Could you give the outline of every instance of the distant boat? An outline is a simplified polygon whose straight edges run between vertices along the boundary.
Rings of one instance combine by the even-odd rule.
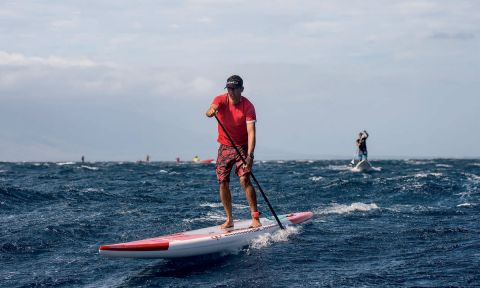
[[[193,163],[202,164],[207,164],[211,163],[216,159],[208,159],[202,160],[197,156],[195,156],[192,160]]]
[[[207,159],[203,160],[199,160],[195,162],[194,160],[194,163],[203,164],[208,164],[212,163],[215,159]]]
[[[365,159],[357,163],[357,164],[355,167],[351,168],[351,171],[356,172],[368,172],[376,170],[371,166],[371,165],[369,161]]]

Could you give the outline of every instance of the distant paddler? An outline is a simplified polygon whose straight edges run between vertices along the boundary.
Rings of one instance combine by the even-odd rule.
[[[368,154],[366,141],[369,136],[369,135],[366,130],[362,130],[364,131],[360,132],[358,137],[356,141],[356,144],[358,148],[358,160],[360,161],[364,160],[368,160]]]
[[[369,136],[369,135],[365,129],[358,134],[358,138],[356,139],[357,153],[356,157],[359,162],[363,161],[364,160],[368,160],[368,154],[366,141]],[[350,163],[351,165],[355,165],[355,156]]]

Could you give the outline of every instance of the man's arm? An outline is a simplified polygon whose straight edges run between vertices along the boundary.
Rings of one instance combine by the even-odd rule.
[[[246,158],[247,165],[250,165],[250,168],[253,163],[253,159],[249,156],[254,154],[255,147],[256,143],[256,131],[255,122],[248,122],[247,125],[248,141],[247,160]]]
[[[364,138],[366,139],[370,136],[369,135],[366,130],[363,131],[365,136]]]
[[[218,105],[216,104],[212,104],[207,111],[206,114],[207,117],[212,117],[217,113],[218,109]]]

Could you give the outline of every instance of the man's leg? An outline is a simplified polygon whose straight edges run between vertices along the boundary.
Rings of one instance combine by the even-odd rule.
[[[259,217],[254,217],[253,213],[258,212],[257,203],[256,193],[250,181],[248,173],[247,175],[243,176],[240,177],[240,183],[245,192],[252,216],[252,222],[250,226],[251,227],[260,227],[261,225],[260,220],[259,222]]]
[[[220,197],[227,216],[225,223],[220,226],[223,229],[230,228],[234,226],[233,222],[232,209],[231,193],[229,187],[229,182],[225,181],[223,181],[219,183],[220,189]]]
[[[361,151],[360,157],[360,161],[362,161],[366,159],[365,156],[366,155],[362,152]]]
[[[224,145],[220,145],[219,147],[217,160],[216,165],[216,170],[217,178],[219,182],[219,188],[221,201],[225,210],[227,219],[220,227],[223,229],[230,228],[234,226],[232,213],[232,208],[231,193],[229,187],[230,172],[234,164],[235,158],[235,151]]]

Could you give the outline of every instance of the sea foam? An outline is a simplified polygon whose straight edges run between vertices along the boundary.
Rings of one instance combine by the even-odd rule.
[[[273,243],[280,242],[284,242],[288,241],[289,236],[290,236],[294,234],[298,234],[300,230],[300,226],[287,226],[284,230],[280,230],[276,231],[273,233],[267,233],[260,236],[252,240],[250,247],[250,248],[255,249],[260,249],[269,246]]]
[[[379,208],[375,203],[367,204],[359,202],[356,202],[349,205],[339,204],[334,204],[330,207],[318,209],[313,213],[318,214],[342,214],[354,212],[358,211],[363,212],[372,210],[376,209],[380,209]]]

